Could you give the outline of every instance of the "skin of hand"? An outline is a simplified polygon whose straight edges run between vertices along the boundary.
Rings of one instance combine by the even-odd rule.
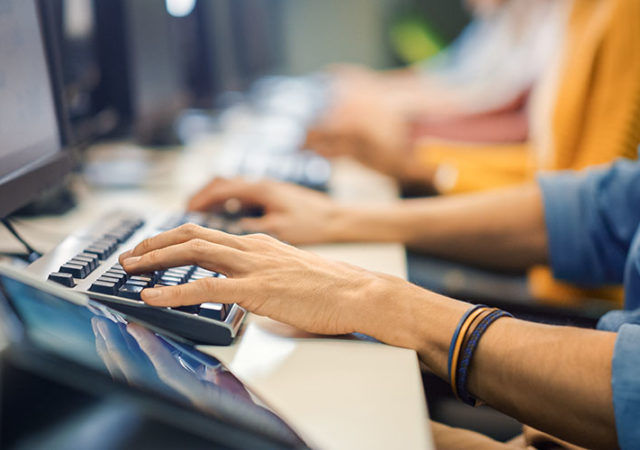
[[[178,286],[144,289],[142,299],[150,305],[163,307],[196,304],[204,300],[238,304],[248,310],[314,333],[330,334],[365,333],[391,345],[415,349],[423,362],[439,376],[446,378],[448,349],[456,325],[469,304],[432,293],[394,277],[370,272],[347,264],[331,262],[263,235],[236,236],[187,224],[146,240],[131,251],[121,255],[120,262],[129,273],[138,273],[191,264],[227,274],[228,278],[209,278]],[[611,391],[611,363],[616,337],[615,333],[545,325],[505,318],[494,323],[482,337],[471,364],[468,388],[481,400],[523,422],[567,441],[592,448],[610,448],[617,443]]]
[[[316,255],[285,244],[267,235],[236,236],[188,224],[145,240],[131,251],[121,255],[120,260],[127,271],[134,272],[194,264],[224,274],[229,278],[207,278],[183,285],[143,290],[142,297],[144,301],[155,306],[200,304],[206,299],[213,302],[236,303],[250,311],[286,323],[294,323],[306,331],[323,334],[344,334],[354,332],[357,325],[367,315],[362,313],[366,296],[362,298],[359,294],[371,289],[385,277],[345,263],[329,262]],[[269,286],[268,291],[258,286]],[[288,307],[295,302],[296,308]]]
[[[256,182],[252,182],[240,179],[229,179],[217,178],[203,188],[190,199],[187,209],[193,211],[207,211],[219,209],[230,199],[239,200],[244,207],[258,206],[264,210],[264,216],[257,218],[246,218],[241,220],[240,225],[244,230],[267,233],[287,242],[297,244],[311,244],[331,241],[335,239],[331,224],[335,223],[334,217],[340,214],[340,209],[327,195],[294,185],[267,180]]]
[[[532,265],[545,262],[547,258],[547,242],[541,195],[537,184],[526,184],[510,188],[475,194],[407,200],[388,205],[356,206],[341,205],[323,194],[290,184],[271,181],[249,182],[238,179],[231,180],[217,179],[199,191],[190,201],[188,206],[189,210],[206,211],[218,208],[230,199],[236,199],[249,206],[261,206],[266,214],[260,218],[243,219],[241,225],[249,231],[268,233],[294,245],[333,242],[400,242],[417,251],[494,269],[513,270],[524,270]]]
[[[320,120],[309,129],[304,146],[328,157],[349,156],[372,168],[401,180],[406,178],[407,161],[412,159],[412,149],[410,143],[410,124],[409,119],[393,95],[384,86],[392,82],[382,75],[351,68],[339,70],[335,76],[332,104]]]

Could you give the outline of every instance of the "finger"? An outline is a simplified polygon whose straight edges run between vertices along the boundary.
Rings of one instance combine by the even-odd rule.
[[[268,201],[268,197],[265,191],[263,183],[253,183],[238,179],[221,181],[216,180],[194,195],[188,203],[187,209],[193,211],[205,211],[216,205],[220,205],[230,199],[236,199],[243,203],[247,203],[255,205],[265,206]]]
[[[164,248],[157,249],[141,255],[124,258],[121,263],[125,271],[132,273],[142,273],[187,265],[197,265],[206,269],[227,274],[236,273],[251,262],[245,252],[201,239],[194,239],[187,242],[169,246]]]
[[[243,249],[240,239],[236,236],[217,230],[202,227],[192,224],[186,224],[179,227],[159,234],[150,238],[144,240],[133,249],[122,254],[119,258],[121,265],[125,259],[136,256],[140,256],[152,251],[187,242],[194,239],[202,239],[214,243],[237,249]]]
[[[144,289],[141,294],[142,299],[149,305],[161,307],[169,307],[195,305],[207,302],[218,303],[237,303],[241,284],[238,280],[227,278],[207,278],[191,282],[183,285]]]

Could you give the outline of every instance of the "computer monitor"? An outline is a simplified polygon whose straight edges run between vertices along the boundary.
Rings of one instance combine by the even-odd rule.
[[[185,69],[187,55],[191,55],[197,36],[193,36],[188,25],[180,27],[171,20],[164,0],[40,0],[48,23],[47,38],[53,43],[55,59],[61,68],[66,116],[71,122],[73,133],[80,143],[88,143],[104,137],[116,137],[134,134],[144,143],[152,143],[157,129],[169,127],[175,114],[188,103]]]
[[[202,44],[205,48],[207,58],[202,61],[211,68],[210,77],[212,97],[215,102],[215,96],[228,91],[240,91],[249,86],[245,75],[241,58],[242,46],[239,42],[240,31],[238,25],[241,12],[235,5],[238,0],[219,0],[217,1],[199,1],[195,13],[199,15],[203,34]]]
[[[283,54],[283,47],[281,31],[284,28],[280,22],[283,16],[282,10],[283,6],[280,2],[272,0],[232,0],[232,25],[240,74],[245,83],[250,83],[262,76],[273,73],[281,61]]]
[[[69,153],[62,148],[60,131],[57,119],[53,93],[53,87],[43,41],[41,18],[35,0],[1,0],[0,5],[0,217],[5,217],[33,200],[45,190],[59,184],[61,179],[71,170],[71,159]]]
[[[171,126],[175,117],[187,104],[187,94],[180,67],[177,42],[172,33],[171,20],[164,1],[154,0],[123,0],[125,33],[127,37],[126,51],[129,64],[129,79],[132,96],[132,107],[134,119],[134,129],[138,137],[147,143],[155,143],[157,133]]]

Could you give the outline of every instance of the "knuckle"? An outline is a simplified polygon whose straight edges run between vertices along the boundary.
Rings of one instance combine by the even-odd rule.
[[[153,250],[146,254],[145,258],[147,263],[152,264],[157,264],[161,259],[161,255],[159,251],[157,250]]]
[[[265,233],[256,233],[249,236],[257,240],[266,241],[271,241],[273,238],[267,234]]]
[[[216,287],[216,278],[210,277],[212,278],[207,278],[200,280],[202,288],[207,292],[204,293],[208,294],[212,294]]]
[[[137,246],[136,250],[139,250],[135,253],[140,253],[145,254],[149,252],[153,247],[152,245],[151,238],[149,238],[144,240]]]
[[[201,261],[208,254],[210,250],[210,243],[202,239],[192,239],[189,243],[189,248],[191,253],[197,261]]]
[[[182,235],[189,237],[192,237],[197,235],[200,227],[192,223],[187,223],[182,225],[178,228],[178,229]]]
[[[172,293],[172,297],[175,299],[176,303],[182,303],[184,299],[185,291],[185,289],[183,285],[178,285],[173,287]]]

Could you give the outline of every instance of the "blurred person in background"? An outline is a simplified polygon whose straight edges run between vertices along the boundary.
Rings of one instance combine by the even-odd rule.
[[[636,0],[512,0],[471,2],[477,18],[456,45],[432,68],[397,71],[386,74],[351,68],[338,69],[336,94],[333,105],[308,133],[307,146],[329,156],[348,155],[407,184],[421,184],[433,192],[445,193],[465,192],[508,185],[531,179],[537,170],[578,169],[610,161],[618,156],[635,157],[640,109],[640,8]]]
[[[337,66],[332,70],[336,80],[333,105],[319,128],[310,134],[310,141],[326,154],[341,154],[340,139],[330,143],[322,140],[323,133],[331,129],[337,132],[360,127],[361,134],[374,133],[381,126],[390,134],[396,128],[396,133],[409,134],[410,141],[423,134],[446,138],[456,138],[468,141],[523,141],[527,135],[527,126],[523,109],[529,92],[551,62],[564,32],[567,0],[515,0],[505,3],[474,0],[469,3],[474,19],[449,48],[427,61],[408,68],[378,72],[362,67],[345,65]]]
[[[640,3],[636,0],[537,0],[526,2],[475,2],[480,28],[503,25],[505,31],[496,33],[494,47],[487,31],[477,48],[473,42],[462,45],[457,57],[464,56],[461,73],[483,74],[479,79],[454,76],[454,69],[440,69],[433,72],[401,72],[388,75],[349,70],[338,73],[338,94],[334,106],[308,135],[307,145],[326,155],[349,155],[409,186],[420,185],[430,193],[450,194],[502,187],[531,180],[541,170],[580,169],[609,162],[618,157],[638,158],[637,144],[640,140]],[[585,289],[555,280],[547,266],[529,268],[524,295],[556,303],[578,305],[584,297],[622,301],[622,292],[619,286]],[[412,279],[422,285],[436,290],[433,277],[423,275],[434,266],[428,261],[418,261]],[[499,40],[518,37],[520,32],[530,38],[513,41],[526,46],[521,49],[504,44],[500,53]],[[524,133],[518,118],[517,105],[526,99],[526,125]],[[428,135],[418,140],[411,134],[420,129]],[[517,63],[509,70],[510,54]],[[483,43],[492,51],[483,52]],[[482,61],[491,63],[482,70]],[[536,20],[526,21],[527,13]],[[492,59],[493,50],[501,57]],[[551,34],[537,34],[537,29]],[[520,65],[525,69],[517,76]]]

